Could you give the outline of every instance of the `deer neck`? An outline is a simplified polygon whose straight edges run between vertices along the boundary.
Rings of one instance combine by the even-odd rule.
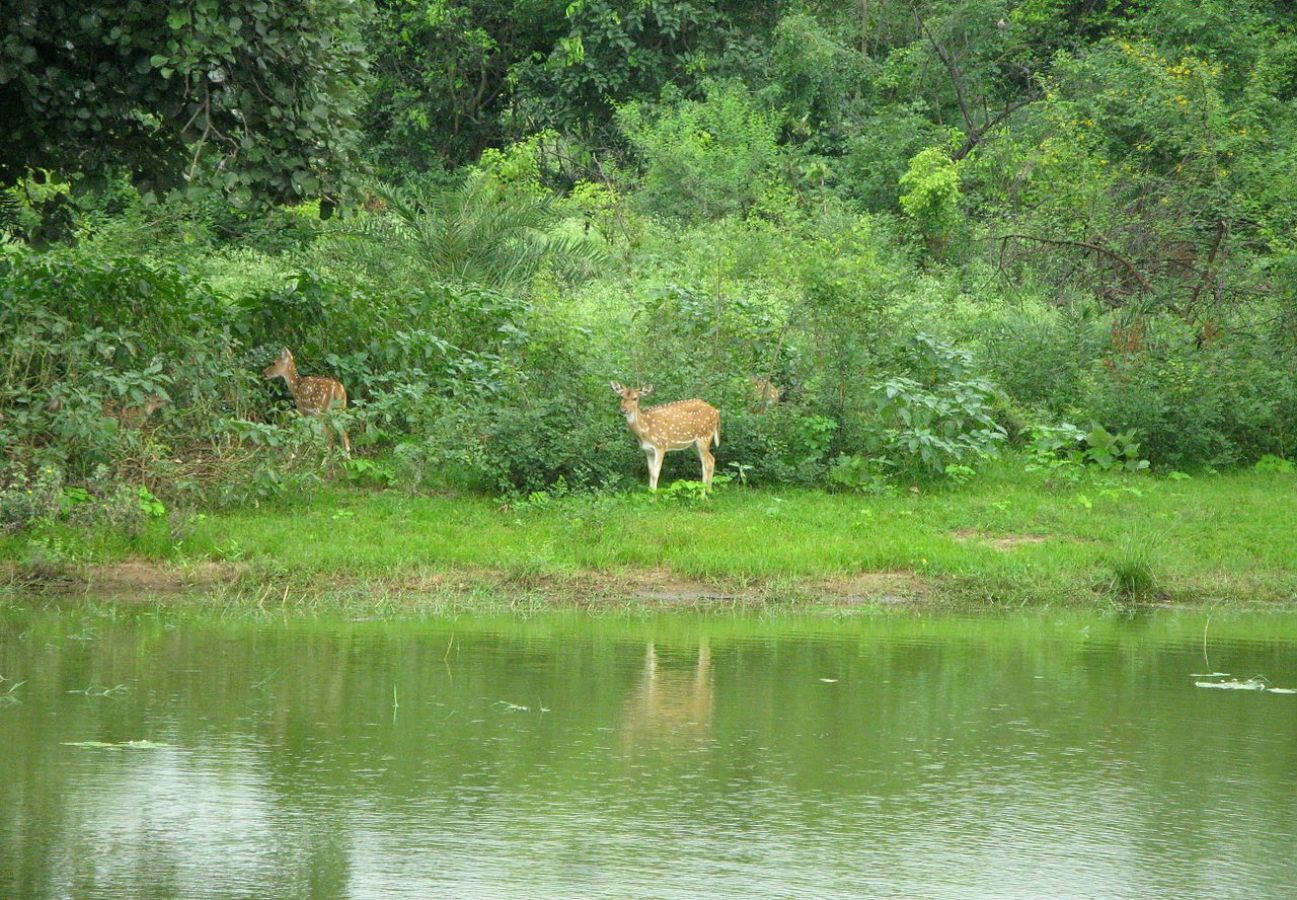
[[[289,361],[282,376],[289,391],[295,397],[297,396],[300,380],[294,361]]]
[[[627,424],[631,431],[644,443],[649,432],[648,424],[645,420],[645,414],[640,408],[638,402],[629,410],[624,412]]]

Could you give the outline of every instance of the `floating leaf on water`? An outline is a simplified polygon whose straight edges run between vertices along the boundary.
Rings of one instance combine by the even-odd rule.
[[[111,687],[103,688],[97,688],[92,686],[88,686],[83,689],[75,689],[67,690],[66,693],[71,694],[80,694],[90,697],[106,697],[115,696],[126,692],[128,689],[125,684],[118,684]]]
[[[1195,686],[1202,688],[1210,688],[1230,690],[1243,690],[1262,691],[1267,690],[1266,684],[1260,680],[1250,679],[1245,681],[1239,681],[1205,682],[1201,681],[1195,682]]]
[[[822,677],[817,680],[824,683],[837,683],[838,679]]]
[[[65,746],[98,749],[163,749],[168,748],[172,745],[145,740],[134,740],[114,743],[96,741],[60,742]]]

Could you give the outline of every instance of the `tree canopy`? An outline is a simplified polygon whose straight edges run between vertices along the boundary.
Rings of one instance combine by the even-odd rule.
[[[30,168],[75,171],[97,179],[114,170],[126,170],[145,190],[197,183],[220,189],[237,205],[334,196],[355,164],[360,136],[357,112],[364,98],[366,54],[359,31],[365,8],[351,0],[305,0],[296,4],[263,0],[195,0],[177,5],[129,0],[87,3],[78,0],[12,0],[0,26],[0,114],[6,126],[0,136],[0,183],[12,183]]]

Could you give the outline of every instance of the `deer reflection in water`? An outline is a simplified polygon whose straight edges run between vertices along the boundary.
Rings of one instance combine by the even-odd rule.
[[[700,641],[696,662],[689,670],[660,665],[654,642],[647,643],[644,664],[638,683],[626,703],[621,734],[622,744],[625,749],[640,746],[683,746],[701,744],[709,739],[714,703],[713,683],[708,642]]]

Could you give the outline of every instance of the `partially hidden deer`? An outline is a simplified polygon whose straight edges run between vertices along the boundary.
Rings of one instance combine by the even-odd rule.
[[[621,398],[620,409],[631,431],[646,454],[650,480],[650,489],[656,490],[664,457],[667,452],[695,447],[702,463],[702,480],[707,486],[711,484],[715,462],[708,445],[719,446],[720,414],[718,410],[700,399],[691,399],[644,408],[640,407],[639,400],[654,390],[651,384],[635,389],[625,387],[615,381],[610,383],[612,390]]]
[[[753,376],[749,378],[749,393],[750,407],[753,412],[759,412],[770,409],[778,404],[783,397],[785,391],[767,377]]]
[[[262,372],[267,381],[282,376],[289,391],[294,398],[299,412],[319,418],[332,409],[345,410],[347,406],[347,395],[344,386],[335,379],[318,376],[299,376],[292,353],[285,346],[274,362]],[[350,457],[349,438],[344,428],[337,427],[345,454]],[[327,423],[324,427],[327,446],[332,446],[333,438]]]
[[[105,400],[102,405],[102,412],[104,416],[116,419],[122,428],[135,430],[141,428],[155,412],[168,402],[167,398],[160,394],[155,394],[148,397],[144,404],[137,406],[126,406],[115,400],[111,399]],[[55,404],[51,411],[56,411],[62,404],[53,399],[46,405]]]

